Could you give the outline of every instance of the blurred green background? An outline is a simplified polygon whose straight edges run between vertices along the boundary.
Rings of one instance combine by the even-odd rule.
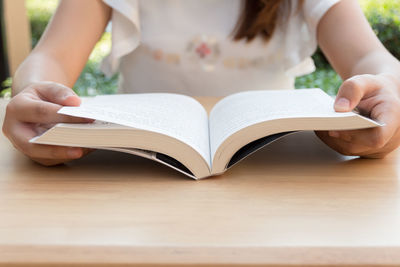
[[[400,0],[359,0],[364,12],[378,37],[389,51],[400,60]],[[109,32],[105,32],[90,56],[90,57],[74,88],[77,93],[82,96],[101,94],[108,94],[116,92],[118,81],[118,74],[111,77],[107,77],[100,71],[99,66],[102,59],[109,52],[111,45],[111,37]],[[314,73],[296,78],[296,88],[309,88],[316,87],[321,88],[331,95],[335,95],[342,81],[326,60],[322,53],[318,50],[313,56],[317,69]],[[58,0],[27,0],[26,3],[31,26],[32,38],[32,46],[35,46],[39,39],[54,11],[57,6]],[[11,86],[12,81],[9,79],[3,82],[3,89]],[[1,95],[9,94],[10,90],[9,88],[2,91]]]

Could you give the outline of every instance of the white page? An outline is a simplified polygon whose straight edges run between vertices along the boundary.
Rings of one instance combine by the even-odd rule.
[[[218,102],[211,112],[209,125],[210,129],[210,135],[211,157],[213,158],[216,151],[223,141],[231,135],[240,130],[254,124],[269,120],[300,117],[335,117],[358,116],[351,112],[339,113],[335,112],[333,107],[334,99],[319,89],[302,89],[300,90],[281,90],[259,91],[251,91],[234,94],[227,97]]]
[[[206,161],[210,166],[210,155],[209,140],[208,119],[206,111],[201,104],[192,98],[184,95],[161,93],[151,93],[147,94],[134,94],[97,96],[93,98],[84,100],[80,107],[64,107],[57,113],[74,116],[89,118],[98,120],[127,126],[159,133],[173,137],[187,144],[196,150]]]

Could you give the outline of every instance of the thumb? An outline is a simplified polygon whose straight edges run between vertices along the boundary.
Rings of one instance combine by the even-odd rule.
[[[365,74],[367,75],[360,75],[354,76],[350,78],[343,82],[339,89],[334,105],[335,111],[340,112],[348,112],[353,110],[359,103],[363,98],[367,97],[373,93],[373,92],[382,87],[381,83],[376,79],[374,75]]]
[[[52,82],[41,82],[35,84],[32,86],[42,100],[64,106],[78,106],[81,104],[81,100],[72,89],[68,87],[58,83]]]

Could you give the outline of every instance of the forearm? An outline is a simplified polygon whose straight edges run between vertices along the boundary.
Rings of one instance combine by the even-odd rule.
[[[72,87],[75,81],[71,75],[68,75],[66,70],[60,62],[48,55],[40,53],[32,53],[20,66],[17,70],[15,74],[13,79],[12,94],[16,95],[30,84],[37,82],[46,81],[51,81],[59,83],[67,86]]]
[[[368,53],[357,61],[352,67],[348,77],[343,77],[344,79],[349,78],[356,75],[369,74],[380,75],[378,74],[386,75],[391,78],[394,82],[398,84],[400,89],[400,63],[397,59],[384,49],[378,49]]]
[[[72,87],[79,76],[93,48],[98,40],[101,36],[111,16],[111,9],[104,3],[100,0],[93,1],[65,0],[61,2],[55,14],[46,29],[39,42],[33,51],[18,69],[13,80],[13,96],[21,91],[28,85],[35,82],[50,81]]]
[[[318,27],[318,41],[321,48],[335,70],[338,72],[344,81],[356,75],[368,74],[379,75],[387,75],[400,80],[400,62],[390,54],[381,43],[371,28],[360,7],[356,0],[342,0],[328,11],[321,20]]]

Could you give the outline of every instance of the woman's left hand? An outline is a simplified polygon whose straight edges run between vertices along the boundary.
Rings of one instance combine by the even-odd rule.
[[[383,124],[385,126],[358,130],[334,131],[320,131],[316,132],[317,136],[330,147],[339,152],[345,155],[355,155],[370,158],[382,158],[399,146],[400,142],[400,77],[395,77],[390,74],[386,74],[372,75],[367,74],[355,76],[343,82],[336,97],[334,109],[338,112],[347,112],[352,110],[357,107],[361,114],[369,117]]]

